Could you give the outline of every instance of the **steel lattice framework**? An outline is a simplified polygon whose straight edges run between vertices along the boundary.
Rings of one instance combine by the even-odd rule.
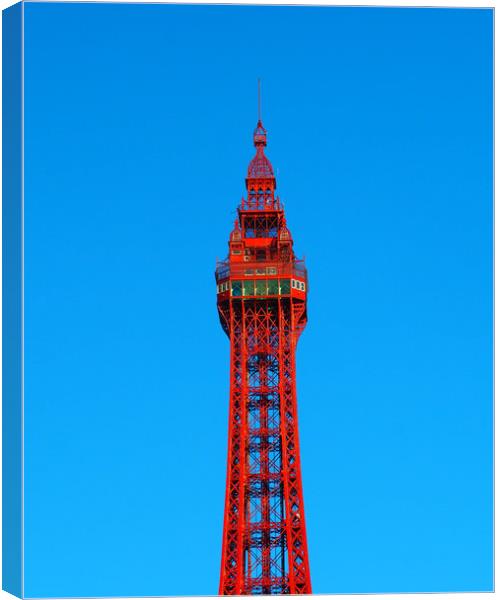
[[[306,323],[307,273],[303,261],[297,260],[293,252],[293,243],[279,198],[275,195],[276,183],[272,166],[264,152],[268,134],[259,119],[254,135],[256,154],[250,163],[246,179],[247,195],[241,202],[229,243],[229,257],[218,264],[216,271],[218,310],[222,326],[230,340],[230,400],[228,458],[220,587],[219,593],[226,595],[259,594],[298,594],[311,593],[300,463],[295,377],[295,346]]]

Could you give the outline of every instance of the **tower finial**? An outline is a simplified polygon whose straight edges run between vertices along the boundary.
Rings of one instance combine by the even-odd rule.
[[[261,119],[261,81],[259,77],[258,79],[258,120],[260,123]]]

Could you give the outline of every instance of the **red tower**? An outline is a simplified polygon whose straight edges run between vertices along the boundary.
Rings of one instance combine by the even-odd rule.
[[[242,199],[229,243],[229,257],[216,264],[217,304],[222,327],[230,339],[230,400],[228,458],[220,587],[219,593],[226,595],[259,594],[298,594],[311,593],[300,463],[295,376],[295,350],[298,339],[306,324],[307,274],[304,263],[294,256],[292,238],[286,224],[283,207],[275,193],[276,183],[272,166],[264,152],[268,134],[259,120],[253,136],[256,154],[249,164],[246,181],[247,197]]]

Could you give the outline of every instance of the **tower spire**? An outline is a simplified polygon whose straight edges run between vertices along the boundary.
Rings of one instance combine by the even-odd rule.
[[[274,173],[270,162],[264,153],[264,149],[267,144],[267,132],[263,125],[261,118],[261,81],[259,77],[257,80],[258,86],[258,121],[253,134],[253,141],[256,148],[256,154],[250,163],[248,168],[247,187],[250,179],[267,179],[272,180],[273,187],[275,186]]]

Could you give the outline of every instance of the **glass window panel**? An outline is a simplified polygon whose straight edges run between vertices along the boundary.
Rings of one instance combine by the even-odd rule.
[[[256,295],[266,295],[267,291],[266,286],[266,280],[258,280],[254,283],[256,283]]]
[[[268,287],[268,294],[271,295],[277,295],[278,293],[278,280],[276,279],[271,279],[267,281]]]
[[[290,280],[288,279],[281,279],[280,282],[280,293],[283,294],[289,294],[290,292]]]
[[[245,280],[243,283],[243,295],[246,296],[253,296],[254,294],[254,280]]]
[[[242,292],[242,282],[240,281],[233,281],[232,284],[232,296],[241,296]]]

